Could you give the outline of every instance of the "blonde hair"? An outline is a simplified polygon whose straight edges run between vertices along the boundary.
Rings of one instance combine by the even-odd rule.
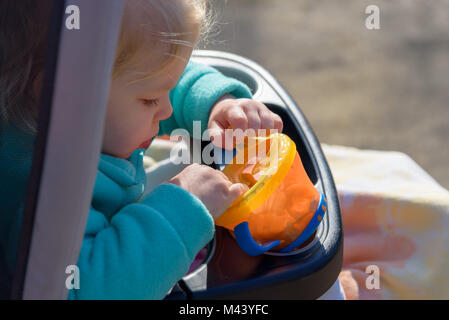
[[[24,130],[33,134],[37,132],[38,103],[34,88],[37,77],[45,70],[46,42],[48,26],[53,0],[0,0],[0,131],[10,123],[14,123]],[[151,50],[159,48],[165,45],[168,49],[162,62],[157,70],[151,70],[151,75],[146,74],[142,76],[151,76],[160,72],[176,58],[182,57],[182,50],[193,47],[206,34],[211,24],[212,18],[209,12],[206,0],[127,0],[124,8],[120,34],[113,71],[113,78],[125,70],[138,66],[139,58],[138,54],[142,46],[148,46]],[[139,9],[137,14],[132,10],[136,5]]]
[[[137,70],[142,59],[151,59],[151,56],[141,57],[140,52],[149,53],[154,52],[158,49],[162,49],[164,56],[155,70],[143,71],[137,81],[159,74],[175,59],[183,57],[183,51],[194,48],[200,39],[204,38],[210,28],[212,19],[205,0],[127,0],[123,14],[122,24],[113,71],[113,79],[127,70],[139,75]],[[145,47],[150,50],[140,50]]]

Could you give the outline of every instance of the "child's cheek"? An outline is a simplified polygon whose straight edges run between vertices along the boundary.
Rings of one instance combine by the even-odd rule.
[[[130,138],[128,133],[114,126],[110,126],[106,128],[105,133],[103,140],[102,147],[102,152],[116,157],[122,158],[126,158],[131,148],[131,143]]]

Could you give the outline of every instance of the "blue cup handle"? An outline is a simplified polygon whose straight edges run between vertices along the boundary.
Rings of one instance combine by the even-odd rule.
[[[241,249],[251,256],[256,256],[264,253],[279,245],[281,240],[276,240],[270,241],[262,245],[258,244],[253,238],[249,230],[248,223],[246,221],[241,223],[234,228],[234,232],[236,240]]]
[[[272,249],[280,244],[280,240],[276,240],[270,241],[262,245],[258,244],[253,238],[249,230],[248,223],[245,221],[236,226],[234,230],[236,240],[241,249],[250,255],[255,256],[262,254]],[[298,238],[292,243],[283,249],[278,251],[280,253],[286,253],[291,251],[303,244],[313,233],[317,229],[327,210],[327,204],[326,199],[323,194],[320,194],[320,200],[316,212],[306,228]]]
[[[278,251],[278,252],[282,253],[286,253],[291,251],[303,244],[315,231],[318,227],[322,220],[327,210],[327,203],[326,199],[323,194],[320,193],[320,200],[315,213],[311,220],[305,229],[295,241],[283,249]]]

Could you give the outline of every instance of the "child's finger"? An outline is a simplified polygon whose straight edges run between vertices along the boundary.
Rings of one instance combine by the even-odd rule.
[[[225,149],[230,150],[234,149],[234,146],[236,138],[234,137],[233,132],[232,130],[225,130],[228,128],[223,128],[223,125],[214,121],[210,124],[210,125],[208,130],[210,138],[213,144],[218,147],[221,148]]]
[[[255,111],[252,109],[247,111],[246,116],[248,120],[248,128],[251,128],[255,130],[260,129],[261,121],[259,114],[256,109]]]
[[[224,137],[225,129],[222,124],[217,121],[213,120],[215,121],[212,121],[208,129],[209,134],[210,138],[214,145],[218,147],[222,147],[224,142]]]
[[[281,133],[283,129],[283,122],[281,118],[278,114],[272,113],[274,121],[274,128],[278,130],[279,133]]]
[[[246,185],[242,183],[234,183],[236,184],[232,184],[229,189],[230,193],[230,196],[233,202],[235,200],[239,197],[244,193],[249,190],[249,187]]]
[[[259,115],[261,122],[261,128],[264,129],[270,129],[274,128],[274,119],[272,116],[272,112],[263,110],[261,110],[260,112],[259,110]]]
[[[209,128],[209,135],[212,136],[216,136],[214,135],[221,136],[224,132],[225,126],[219,122],[215,120],[213,120],[210,124],[208,130]]]
[[[231,108],[227,113],[227,119],[226,119],[230,126],[234,129],[242,129],[244,132],[248,127],[248,120],[246,115],[244,111],[240,108]]]

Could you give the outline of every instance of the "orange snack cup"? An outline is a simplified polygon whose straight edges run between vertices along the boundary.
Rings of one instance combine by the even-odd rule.
[[[215,220],[215,224],[226,228],[234,232],[236,240],[241,248],[250,255],[258,255],[270,250],[285,253],[294,250],[306,241],[315,231],[322,219],[327,209],[327,204],[325,198],[315,187],[307,176],[293,141],[287,135],[278,133],[265,137],[247,137],[245,144],[240,147],[232,162],[223,169],[223,173],[234,183],[246,183],[250,189],[238,199],[219,217]]]

